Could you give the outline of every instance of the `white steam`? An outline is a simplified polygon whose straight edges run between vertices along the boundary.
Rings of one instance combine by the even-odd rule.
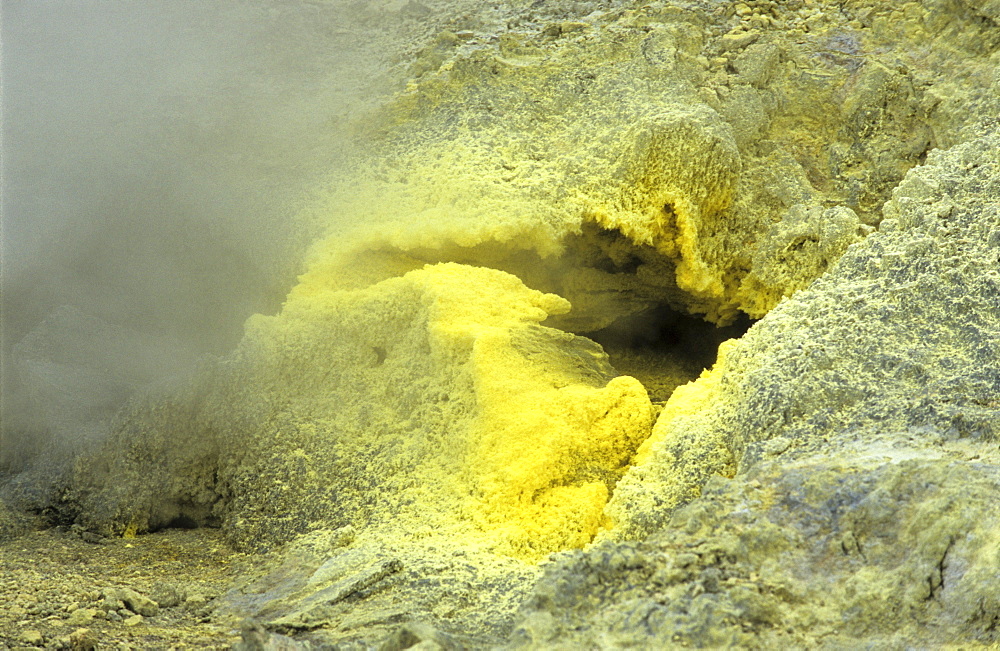
[[[164,0],[36,2],[32,0],[4,0],[2,6],[2,324],[2,427],[0,435],[0,473],[16,472],[39,460],[64,459],[103,437],[116,410],[141,386],[186,368],[201,354],[226,352],[239,338],[243,321],[254,312],[274,312],[297,273],[300,252],[315,234],[295,220],[298,199],[343,156],[345,126],[398,89],[405,72],[402,62],[450,17],[445,10],[397,2]]]

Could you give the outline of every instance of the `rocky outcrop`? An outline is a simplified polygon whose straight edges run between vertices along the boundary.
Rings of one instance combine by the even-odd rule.
[[[616,377],[600,347],[586,339],[538,325],[549,314],[568,310],[566,300],[526,288],[518,279],[502,271],[440,263],[360,290],[332,290],[314,278],[295,289],[279,316],[252,318],[243,341],[231,356],[206,371],[187,391],[141,404],[125,417],[103,451],[79,461],[80,520],[101,532],[131,535],[168,526],[221,524],[237,548],[258,550],[283,543],[318,526],[353,526],[409,538],[445,530],[512,555],[530,558],[588,543],[603,524],[606,499],[652,425],[653,410],[642,384],[630,377]]]
[[[241,345],[181,386],[132,403],[103,450],[80,460],[59,512],[99,532],[129,535],[178,524],[221,526],[240,550],[271,550],[279,560],[220,600],[227,617],[254,616],[244,639],[389,646],[422,643],[576,648],[685,645],[771,647],[943,644],[997,641],[1000,466],[1000,174],[995,25],[989,5],[972,12],[967,3],[929,0],[919,3],[686,2],[610,7],[579,16],[559,3],[513,15],[504,34],[446,33],[418,57],[409,91],[358,129],[370,147],[306,211],[331,227],[278,315],[251,317]],[[715,365],[656,405],[617,361],[646,357],[645,383],[674,372],[684,348],[718,345],[715,334],[686,340],[667,326],[692,316],[714,325],[759,318],[746,334],[720,345]],[[326,536],[339,540],[321,549],[301,546]],[[529,592],[516,622],[511,604]]]
[[[619,484],[611,505],[619,534],[642,542],[605,542],[550,565],[523,614],[515,645],[623,646],[680,643],[695,646],[853,646],[862,642],[889,645],[996,641],[1000,610],[996,594],[1000,521],[993,507],[1000,489],[1000,215],[995,206],[1000,187],[1000,132],[930,155],[927,164],[910,172],[887,202],[879,231],[851,248],[823,278],[779,306],[727,350],[724,361],[699,381],[713,397],[684,412],[670,404],[692,398],[676,391],[656,426],[645,461],[634,465]]]

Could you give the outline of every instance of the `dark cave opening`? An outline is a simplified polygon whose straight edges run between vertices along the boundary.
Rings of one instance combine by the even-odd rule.
[[[213,512],[212,505],[208,504],[198,504],[184,499],[183,501],[171,501],[158,505],[158,509],[151,513],[148,522],[148,532],[153,533],[168,529],[180,529],[187,530],[205,527],[210,528],[219,528],[222,524],[221,518]]]
[[[665,402],[676,387],[696,379],[702,371],[709,368],[715,363],[719,345],[727,340],[741,337],[755,322],[742,313],[733,324],[721,327],[673,309],[666,305],[660,305],[646,311],[621,318],[605,328],[584,335],[600,344],[608,354],[612,365],[619,373],[635,377],[643,383],[654,402]]]
[[[198,521],[187,515],[181,514],[165,524],[162,528],[165,529],[196,529],[200,526]]]
[[[405,254],[412,260],[427,263],[453,262],[502,270],[517,276],[530,288],[559,295],[569,300],[572,305],[570,313],[550,316],[542,324],[586,337],[600,344],[608,354],[612,365],[618,373],[635,377],[643,383],[654,402],[665,402],[676,387],[695,379],[715,362],[719,345],[724,341],[742,336],[754,322],[743,313],[730,325],[720,327],[688,312],[689,297],[675,283],[676,268],[672,260],[651,245],[636,243],[621,232],[588,221],[581,224],[579,232],[565,237],[561,255],[543,257],[531,249],[522,249],[492,241],[475,245],[411,250]]]
[[[742,312],[733,323],[721,327],[685,311],[682,293],[673,282],[674,264],[652,246],[634,243],[619,231],[585,222],[580,234],[567,239],[568,257],[578,265],[601,273],[610,295],[619,294],[608,304],[621,311],[601,327],[574,328],[569,322],[565,328],[599,343],[608,354],[612,365],[620,374],[633,376],[642,382],[654,402],[665,402],[677,386],[690,382],[715,363],[719,345],[727,340],[741,337],[755,322]]]

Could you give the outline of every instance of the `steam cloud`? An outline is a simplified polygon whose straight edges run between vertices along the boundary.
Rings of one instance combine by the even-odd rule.
[[[41,461],[63,460],[104,436],[112,416],[137,388],[184,370],[201,355],[225,353],[239,338],[243,319],[255,312],[274,313],[293,280],[303,247],[317,234],[295,219],[297,200],[323,173],[335,168],[344,149],[343,124],[393,90],[392,53],[373,34],[376,10],[356,3],[179,1],[97,2],[86,0],[49,3],[9,0],[2,4],[3,161],[2,420],[0,471],[17,472]]]

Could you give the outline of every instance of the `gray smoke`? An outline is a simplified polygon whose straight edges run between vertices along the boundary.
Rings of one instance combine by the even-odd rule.
[[[442,12],[413,12],[413,4],[310,1],[133,0],[129,2],[4,0],[2,7],[2,357],[2,427],[0,431],[0,473],[14,473],[42,461],[64,460],[106,435],[111,417],[138,388],[188,369],[200,355],[226,353],[239,338],[243,321],[253,312],[274,313],[294,279],[303,249],[317,233],[295,220],[297,202],[345,154],[344,126],[395,91],[406,72],[399,62],[447,16]]]

